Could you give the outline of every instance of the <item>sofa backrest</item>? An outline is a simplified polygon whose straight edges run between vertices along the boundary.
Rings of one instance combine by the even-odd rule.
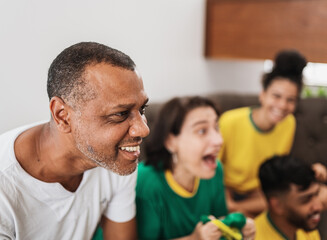
[[[295,114],[297,125],[295,137],[292,152],[295,157],[301,158],[311,163],[320,162],[327,166],[327,98],[306,98],[299,101]],[[222,113],[228,110],[246,106],[258,106],[259,104],[258,96],[254,94],[224,93],[218,93],[214,94],[209,94],[205,96],[215,102],[220,109]],[[150,129],[153,127],[153,124],[162,104],[163,103],[151,103],[146,111],[146,115]],[[141,159],[145,158],[144,146],[142,149]]]
[[[293,147],[291,153],[293,156],[304,159],[310,163],[320,162],[327,166],[327,98],[306,98],[299,101],[297,108],[294,114],[296,118],[297,125]],[[247,106],[258,106],[259,104],[258,96],[254,94],[222,93],[215,94],[210,94],[206,96],[214,101],[220,109],[222,113],[228,110],[235,108]],[[148,120],[148,124],[151,130],[162,103],[149,104],[149,108],[146,111],[146,115]],[[321,239],[327,239],[327,231],[325,227],[327,224],[327,211],[322,212],[319,228]],[[144,147],[141,146],[142,150],[141,155],[141,161],[145,156]]]

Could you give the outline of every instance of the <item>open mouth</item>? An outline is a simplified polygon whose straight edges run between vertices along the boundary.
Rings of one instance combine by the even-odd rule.
[[[309,217],[309,219],[315,222],[316,223],[318,223],[320,220],[320,213],[319,212],[317,213],[311,214]]]
[[[205,164],[210,168],[215,168],[217,167],[216,156],[217,155],[208,154],[210,155],[206,155],[202,158]]]
[[[140,146],[138,145],[139,146],[134,146],[124,147],[120,147],[121,150],[129,152],[140,152]]]
[[[135,145],[137,146],[123,146],[119,147],[120,153],[122,154],[123,158],[127,160],[134,161],[138,159],[140,155],[140,145]]]
[[[285,112],[278,109],[274,109],[273,108],[272,113],[275,118],[282,119],[286,117],[287,115]]]

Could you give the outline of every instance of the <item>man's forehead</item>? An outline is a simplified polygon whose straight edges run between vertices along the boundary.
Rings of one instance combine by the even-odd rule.
[[[91,100],[95,102],[101,104],[101,109],[107,109],[118,108],[124,105],[135,105],[139,106],[146,102],[148,98],[143,86],[143,82],[139,74],[135,71],[130,70],[112,66],[106,63],[100,63],[87,66],[84,73],[84,79],[85,83],[91,91],[95,93],[96,97]]]
[[[318,183],[314,182],[312,182],[308,188],[304,190],[303,190],[301,186],[294,184],[290,184],[290,190],[289,194],[291,195],[292,194],[298,196],[298,197],[305,196],[309,195],[314,194],[319,191],[320,185]]]
[[[116,94],[135,94],[135,92],[143,89],[143,81],[138,72],[126,69],[119,67],[112,66],[106,63],[98,63],[100,64],[90,65],[85,69],[84,76],[84,81],[92,87],[98,91],[109,91]]]

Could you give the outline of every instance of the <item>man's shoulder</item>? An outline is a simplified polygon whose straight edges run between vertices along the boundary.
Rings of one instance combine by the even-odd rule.
[[[263,212],[257,216],[254,220],[256,224],[260,224],[262,222],[267,222],[267,212],[265,212],[267,211]]]
[[[23,129],[19,128],[16,128],[0,135],[0,172],[2,172],[9,168],[11,165],[15,163],[14,144],[14,142],[17,137]]]
[[[4,171],[5,170],[12,165],[16,163],[15,158],[14,147],[14,143],[17,137],[23,132],[34,126],[44,123],[46,121],[40,121],[42,122],[38,122],[22,126],[8,131],[0,135],[0,171]]]
[[[320,235],[318,230],[315,230],[307,232],[301,229],[298,229],[296,234],[297,236],[297,240],[321,240]]]

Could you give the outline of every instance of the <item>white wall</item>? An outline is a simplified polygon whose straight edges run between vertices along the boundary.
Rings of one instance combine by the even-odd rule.
[[[52,61],[64,48],[81,41],[96,41],[118,49],[128,54],[136,62],[143,76],[145,87],[151,101],[161,101],[177,95],[203,94],[218,91],[259,92],[260,87],[259,80],[262,73],[263,61],[238,61],[208,60],[203,57],[205,16],[205,0],[164,0],[159,1],[149,0],[95,0],[91,1],[81,0],[16,0],[10,1],[0,0],[0,133],[22,124],[49,118],[48,103],[46,92],[46,81],[48,68]]]

